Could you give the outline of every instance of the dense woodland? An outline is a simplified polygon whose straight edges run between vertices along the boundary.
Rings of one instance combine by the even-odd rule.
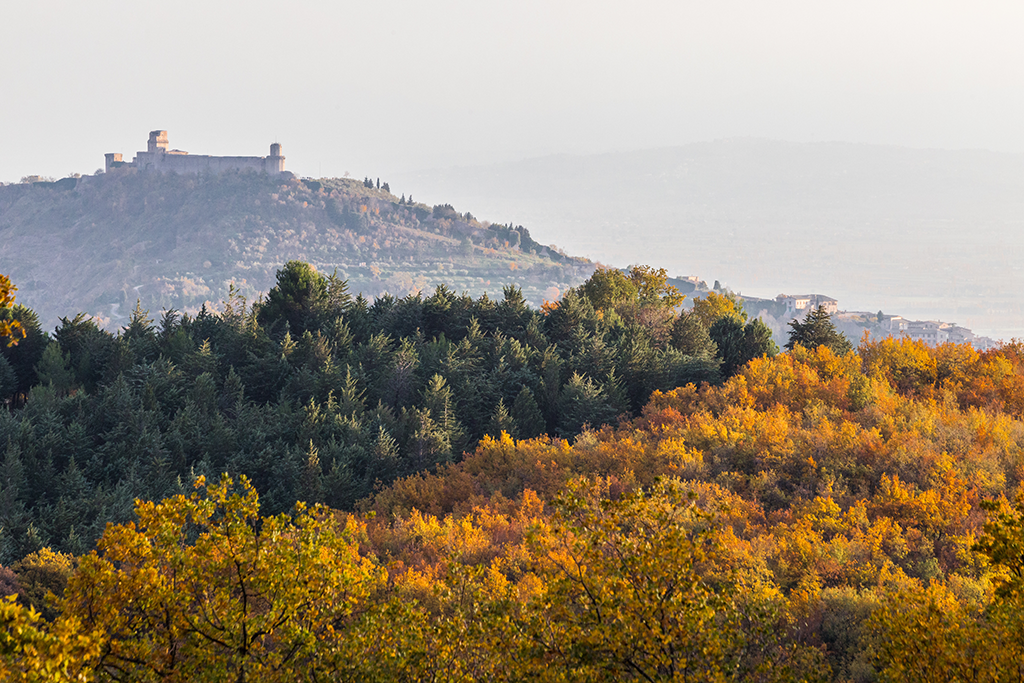
[[[457,295],[441,286],[429,297],[352,299],[344,281],[321,275],[305,263],[290,262],[265,300],[250,306],[241,297],[231,297],[218,314],[203,310],[194,318],[166,310],[157,322],[139,308],[119,335],[108,334],[82,316],[63,320],[51,336],[42,333],[28,309],[13,308],[28,334],[18,345],[4,349],[0,367],[0,393],[14,409],[0,412],[0,444],[5,444],[5,504],[0,509],[0,564],[44,546],[78,555],[91,547],[108,522],[129,520],[135,497],[156,500],[183,491],[197,475],[246,474],[260,493],[266,510],[281,513],[300,500],[346,509],[394,479],[457,460],[486,434],[528,438],[549,434],[572,439],[587,425],[596,427],[639,412],[652,391],[703,381],[716,383],[746,358],[775,350],[766,330],[753,323],[745,327],[733,301],[716,295],[681,318],[673,311],[681,298],[665,281],[665,274],[638,267],[629,274],[604,270],[544,313],[529,308],[516,288],[508,287],[501,301]],[[704,324],[726,310],[731,323]],[[761,330],[762,338],[747,342],[743,331]]]
[[[556,681],[1008,681],[1024,679],[1024,348],[1014,343],[992,351],[891,339],[851,346],[819,311],[794,324],[786,352],[779,353],[763,324],[745,320],[732,298],[712,293],[679,314],[680,298],[658,270],[597,271],[587,282],[537,311],[510,287],[501,301],[461,296],[441,287],[429,297],[350,298],[345,283],[294,261],[279,272],[276,288],[253,305],[231,296],[220,311],[190,316],[136,314],[118,335],[107,334],[83,317],[65,319],[51,336],[39,330],[27,308],[6,308],[27,334],[4,352],[0,380],[8,409],[0,413],[2,535],[0,673],[12,680],[217,681],[333,680]]]

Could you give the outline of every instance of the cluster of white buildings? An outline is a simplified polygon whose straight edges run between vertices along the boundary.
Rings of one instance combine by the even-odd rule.
[[[933,346],[946,343],[970,344],[980,351],[999,346],[1000,342],[987,337],[976,336],[970,329],[955,324],[938,321],[925,321],[909,320],[899,315],[878,315],[867,312],[840,312],[837,299],[820,294],[780,294],[773,299],[760,299],[752,297],[742,297],[749,313],[760,318],[770,326],[777,339],[785,339],[788,335],[788,323],[795,319],[801,319],[811,311],[821,307],[832,317],[836,326],[856,344],[861,334],[868,330],[872,338],[887,337],[903,337]]]
[[[891,336],[905,336],[915,341],[920,341],[932,346],[944,343],[969,343],[979,350],[984,350],[998,346],[999,342],[987,337],[980,337],[976,335],[969,329],[955,324],[938,321],[917,321],[909,320],[897,315],[884,317],[879,323],[882,328],[888,330]]]
[[[867,313],[851,314],[862,319],[875,318],[882,336],[904,337],[933,346],[945,343],[970,344],[980,351],[999,346],[999,342],[990,338],[975,335],[970,329],[955,324],[938,321],[925,321],[909,320],[897,315],[884,316],[878,321],[876,316]],[[820,294],[787,295],[781,294],[774,299],[778,305],[784,306],[786,319],[800,318],[811,310],[822,307],[831,315],[836,316],[839,312],[837,300]]]

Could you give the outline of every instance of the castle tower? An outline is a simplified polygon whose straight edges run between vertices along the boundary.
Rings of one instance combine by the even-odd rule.
[[[278,174],[284,172],[284,162],[285,158],[282,155],[282,146],[276,142],[270,145],[270,155],[266,160],[266,164],[265,169],[268,174]]]
[[[149,135],[148,146],[148,152],[151,153],[162,152],[166,153],[169,145],[167,131],[163,130],[158,130],[156,131],[151,131]]]
[[[118,166],[123,165],[122,153],[107,153],[105,156],[105,170],[108,174],[116,163]]]

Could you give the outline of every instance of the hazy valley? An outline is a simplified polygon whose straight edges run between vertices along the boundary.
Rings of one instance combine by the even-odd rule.
[[[1024,336],[1024,269],[1024,155],[967,150],[952,151],[835,143],[806,144],[749,139],[733,139],[668,148],[587,156],[553,156],[497,165],[430,170],[396,177],[396,181],[429,201],[440,198],[495,218],[529,225],[534,233],[572,253],[619,266],[640,262],[666,268],[673,275],[697,275],[711,283],[714,278],[742,294],[770,298],[780,293],[821,292],[839,299],[840,309],[894,312],[910,318],[952,320],[979,333],[1005,339]]]

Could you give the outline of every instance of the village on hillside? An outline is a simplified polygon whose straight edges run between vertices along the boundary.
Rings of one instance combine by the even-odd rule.
[[[837,299],[819,294],[806,294],[794,295],[780,294],[774,299],[739,296],[749,316],[762,319],[772,330],[777,341],[788,339],[789,321],[802,318],[810,311],[822,307],[830,314],[836,327],[856,345],[866,332],[872,340],[890,337],[904,337],[933,346],[945,343],[968,343],[980,351],[1000,346],[1000,342],[988,337],[975,335],[970,329],[953,323],[934,320],[910,320],[898,315],[890,315],[860,311],[841,311]]]

